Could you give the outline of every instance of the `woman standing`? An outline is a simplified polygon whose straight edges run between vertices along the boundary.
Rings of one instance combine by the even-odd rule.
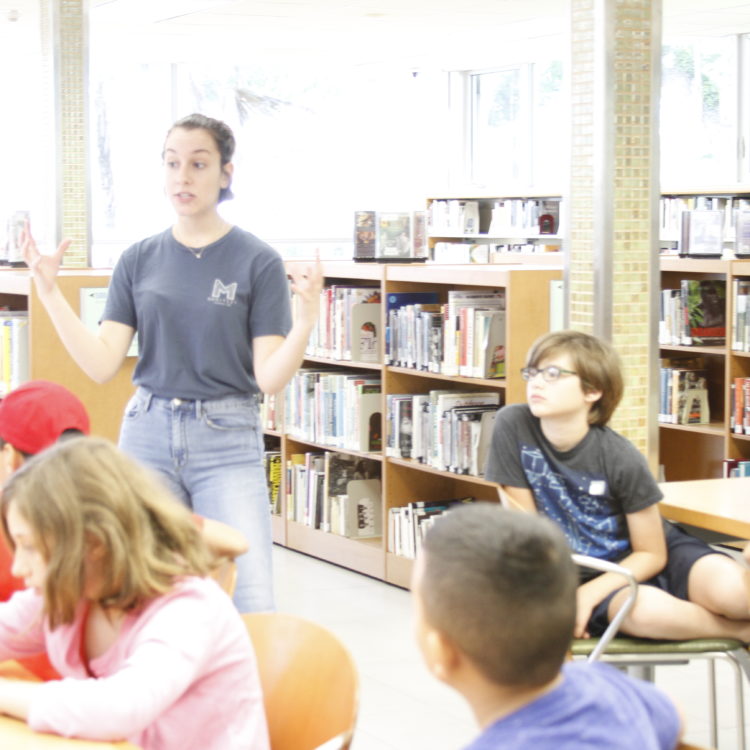
[[[299,317],[291,323],[287,276],[280,255],[257,237],[223,220],[217,204],[231,195],[235,138],[226,123],[195,113],[174,123],[164,143],[165,191],[177,216],[172,228],[128,247],[114,269],[103,319],[97,333],[89,332],[60,292],[56,278],[68,241],[63,241],[53,256],[40,254],[29,231],[24,234],[24,251],[39,295],[69,353],[89,376],[98,382],[108,381],[122,365],[134,334],[138,333],[139,357],[133,377],[138,389],[126,408],[120,435],[120,447],[166,476],[173,491],[198,514],[222,521],[242,531],[249,540],[250,551],[237,560],[239,571],[235,602],[241,612],[273,609],[270,512],[263,466],[263,438],[258,411],[259,394],[280,392],[301,364],[308,337],[317,319],[319,295],[323,280],[319,263],[292,271],[292,289],[300,298]]]

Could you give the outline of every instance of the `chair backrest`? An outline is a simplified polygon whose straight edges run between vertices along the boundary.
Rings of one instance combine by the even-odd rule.
[[[272,750],[312,750],[336,737],[342,740],[334,745],[344,750],[348,748],[353,734],[358,708],[358,676],[351,655],[335,635],[320,625],[296,616],[282,613],[254,613],[242,615],[252,641],[257,658],[269,729]]]
[[[237,564],[233,559],[223,558],[211,571],[210,576],[216,580],[224,591],[231,597],[234,595],[237,579]]]

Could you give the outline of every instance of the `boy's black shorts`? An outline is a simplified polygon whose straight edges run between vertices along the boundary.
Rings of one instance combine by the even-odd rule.
[[[669,522],[664,523],[668,558],[667,565],[658,575],[638,585],[652,585],[667,592],[680,599],[688,600],[688,577],[693,564],[699,559],[709,554],[720,554],[730,557],[725,553],[717,551],[701,540],[684,531],[675,525]],[[592,637],[600,636],[609,624],[608,607],[612,598],[621,588],[611,593],[594,608],[587,629]]]

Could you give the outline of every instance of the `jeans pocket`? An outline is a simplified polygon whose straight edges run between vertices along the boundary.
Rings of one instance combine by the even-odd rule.
[[[129,420],[133,420],[139,417],[144,412],[144,402],[137,392],[130,399],[127,404],[124,411],[123,419]]]
[[[233,431],[254,430],[257,426],[257,414],[255,410],[249,407],[236,407],[226,410],[214,410],[204,413],[205,424],[212,429],[220,431]]]

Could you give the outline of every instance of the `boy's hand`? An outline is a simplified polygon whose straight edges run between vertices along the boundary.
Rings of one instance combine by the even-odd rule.
[[[596,605],[601,601],[601,597],[597,592],[593,592],[587,583],[579,586],[577,590],[577,608],[576,621],[574,631],[574,638],[590,638],[587,626],[593,610]]]

